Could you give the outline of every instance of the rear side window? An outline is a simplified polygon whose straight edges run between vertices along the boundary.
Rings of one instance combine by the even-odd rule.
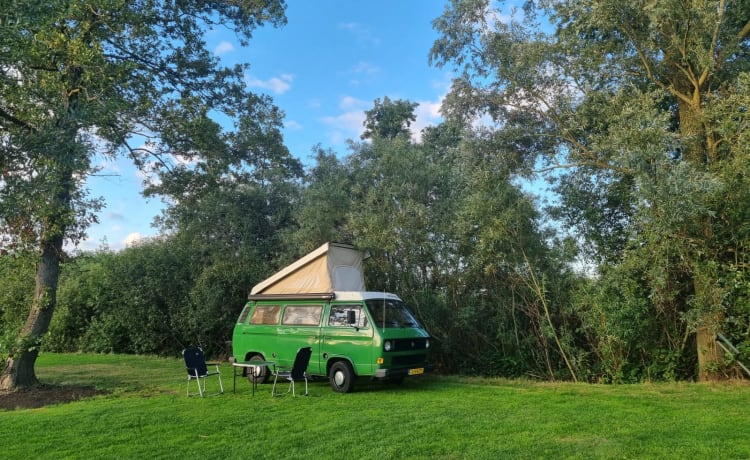
[[[254,311],[250,319],[250,324],[262,324],[269,325],[278,324],[279,317],[281,309],[281,305],[264,305],[262,306],[257,306]]]
[[[243,309],[238,320],[238,323],[244,323],[250,310],[251,306],[250,304],[246,304]]]
[[[338,326],[364,328],[367,327],[367,320],[366,316],[362,310],[362,306],[358,304],[354,304],[350,305],[332,305],[330,309],[330,315],[328,321],[328,326]],[[352,324],[349,323],[349,311],[354,313],[355,322]]]
[[[288,305],[285,309],[282,321],[282,324],[287,325],[296,325],[315,326],[319,325],[322,312],[322,306],[318,305]]]

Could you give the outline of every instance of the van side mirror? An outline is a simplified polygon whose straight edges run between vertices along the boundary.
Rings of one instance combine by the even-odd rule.
[[[354,310],[348,310],[347,313],[347,322],[350,326],[354,326],[357,322],[356,313]]]

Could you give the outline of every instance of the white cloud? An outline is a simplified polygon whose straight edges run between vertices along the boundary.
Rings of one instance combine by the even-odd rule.
[[[332,142],[337,143],[341,143],[347,139],[358,139],[364,130],[363,123],[365,119],[364,111],[368,109],[371,103],[366,101],[360,100],[350,96],[343,96],[339,103],[339,107],[343,112],[337,115],[325,117],[321,119],[322,122],[332,128],[328,133]]]
[[[328,133],[331,140],[335,145],[343,142],[348,139],[358,139],[364,130],[363,123],[365,119],[364,111],[353,111],[351,112],[346,112],[336,116],[323,117],[322,121],[332,128]]]
[[[225,41],[221,41],[214,49],[214,54],[220,56],[231,52],[234,51],[234,46],[232,43]]]
[[[148,184],[157,185],[161,184],[161,180],[157,173],[160,165],[155,161],[146,163],[135,171],[135,175],[139,180],[143,184]]]
[[[415,109],[416,121],[411,124],[410,129],[412,133],[412,139],[416,142],[421,141],[422,130],[427,127],[439,124],[442,120],[440,110],[444,96],[437,101],[419,101],[419,106]]]
[[[121,244],[126,247],[136,245],[139,241],[143,239],[142,235],[137,232],[136,232],[128,234],[122,241]]]
[[[349,69],[346,73],[352,76],[349,82],[351,85],[356,86],[372,82],[381,71],[379,67],[365,61],[360,61]]]
[[[296,121],[292,120],[288,120],[284,122],[284,127],[289,130],[300,130],[302,129],[302,125]]]
[[[249,88],[259,88],[273,92],[275,94],[279,95],[284,93],[291,89],[291,83],[293,80],[293,75],[289,74],[283,74],[278,77],[273,77],[267,80],[262,80],[250,75],[246,75],[246,83]]]
[[[350,69],[352,73],[360,74],[364,74],[371,75],[380,72],[381,69],[377,66],[365,61],[360,61]]]
[[[121,222],[125,222],[126,220],[125,216],[123,213],[114,211],[109,211],[104,214],[105,219],[110,221]]]
[[[104,156],[99,153],[97,153],[94,157],[95,164],[94,168],[98,170],[98,174],[115,175],[119,175],[121,172],[121,168],[116,159],[114,158]]]
[[[180,165],[189,167],[196,164],[197,160],[195,157],[186,155],[177,154],[173,154],[172,157],[176,165]]]
[[[365,26],[356,22],[340,23],[339,28],[347,31],[353,34],[357,41],[362,44],[373,45],[379,45],[382,41],[377,37]]]
[[[339,104],[339,108],[346,111],[357,110],[364,112],[364,110],[371,108],[372,102],[368,101],[361,100],[351,96],[345,96],[341,98]]]
[[[66,242],[65,247],[65,251],[69,252],[86,251],[94,251],[103,247],[108,244],[105,238],[97,241],[90,238],[86,238],[80,242],[75,246],[68,242]]]

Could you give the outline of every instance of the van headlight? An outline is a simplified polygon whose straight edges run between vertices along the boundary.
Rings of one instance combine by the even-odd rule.
[[[431,340],[427,339],[425,341],[425,348],[428,349],[429,349],[430,345],[430,341]]]
[[[392,343],[390,340],[386,340],[384,343],[384,349],[386,352],[391,351],[392,347]]]

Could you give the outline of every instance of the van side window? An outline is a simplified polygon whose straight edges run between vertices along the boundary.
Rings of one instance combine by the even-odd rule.
[[[261,306],[256,306],[256,307],[250,319],[250,324],[262,324],[269,325],[278,324],[279,317],[281,306],[279,305],[263,305]]]
[[[287,325],[296,325],[315,326],[319,325],[322,312],[322,305],[287,305],[285,309],[282,321],[282,324]]]
[[[238,323],[244,323],[250,310],[251,306],[251,304],[246,304],[241,312],[239,319],[238,318]]]
[[[353,304],[351,305],[331,305],[328,321],[328,326],[339,326],[363,328],[367,327],[367,319],[360,304]],[[354,312],[355,323],[351,324],[348,322],[349,312]]]

